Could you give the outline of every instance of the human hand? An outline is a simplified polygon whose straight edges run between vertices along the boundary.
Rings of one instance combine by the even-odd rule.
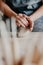
[[[17,19],[16,17],[16,22],[19,27],[21,26],[25,28],[28,26],[28,22],[27,19],[22,15],[24,14],[18,14]]]
[[[31,20],[30,17],[24,14],[19,14],[17,20],[17,25],[20,27],[21,26],[28,29],[32,31],[33,29],[34,24]]]

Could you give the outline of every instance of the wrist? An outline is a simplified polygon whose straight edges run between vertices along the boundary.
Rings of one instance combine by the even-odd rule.
[[[34,19],[32,15],[29,17],[32,22],[34,22]]]
[[[13,16],[16,18],[17,18],[17,16],[14,12]]]
[[[11,17],[17,18],[17,14],[13,11],[11,9]]]

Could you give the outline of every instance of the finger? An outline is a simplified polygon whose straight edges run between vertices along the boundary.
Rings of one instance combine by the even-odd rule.
[[[25,24],[27,27],[28,22],[24,16],[23,18],[23,14],[19,14],[20,18],[20,19],[24,25]]]
[[[24,19],[23,23],[27,26],[28,26],[28,22],[24,16],[23,20]]]
[[[23,17],[22,18],[18,16],[17,19],[18,20],[26,27],[28,25],[28,21]]]
[[[28,18],[29,18],[27,15],[23,14],[23,17]]]
[[[28,26],[31,31],[32,31],[33,27],[33,22],[27,17],[28,22]]]
[[[30,25],[31,28],[32,26],[32,22],[28,16],[24,14],[25,17],[28,21],[29,26]]]
[[[17,21],[21,26],[25,28],[26,27],[24,23],[23,22],[22,18],[18,16],[17,17]]]
[[[28,26],[29,24],[29,17],[27,15],[23,14],[23,18],[24,16],[28,22]]]
[[[29,28],[32,32],[34,24],[29,18]]]
[[[32,23],[32,27],[30,29],[32,32],[34,25],[34,23]]]
[[[28,21],[23,17],[24,18],[20,18],[20,20],[22,23],[23,24],[26,26],[28,25]]]
[[[23,27],[26,28],[26,26],[19,20],[16,21],[20,23],[19,24]]]
[[[31,29],[32,25],[32,22],[29,17],[26,17],[26,18],[28,21],[29,26]]]
[[[23,17],[23,14],[19,14],[20,17]]]
[[[19,28],[21,26],[17,21],[16,23]]]
[[[32,32],[34,24],[27,15],[23,14],[23,15],[28,21],[29,28]]]

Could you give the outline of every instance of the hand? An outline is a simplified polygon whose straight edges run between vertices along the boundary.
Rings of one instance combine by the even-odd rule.
[[[16,17],[16,22],[19,27],[21,26],[25,28],[28,26],[28,22],[27,19],[22,15],[24,14],[18,14],[17,19]]]
[[[30,19],[30,17],[24,14],[19,14],[17,17],[17,21],[16,19],[17,23],[17,24],[20,28],[21,25],[22,27],[30,29],[32,31],[34,24]]]
[[[35,23],[31,20],[30,16],[28,16],[24,14],[23,15],[26,19],[28,22],[28,27],[32,32],[34,24]]]

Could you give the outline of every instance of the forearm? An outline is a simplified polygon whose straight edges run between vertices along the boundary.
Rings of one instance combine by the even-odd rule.
[[[8,6],[3,2],[0,3],[1,4],[0,7],[3,13],[9,17],[13,17],[11,16],[15,17],[18,15],[12,10],[11,10],[9,6]]]
[[[35,13],[30,16],[30,18],[33,22],[42,16],[43,16],[43,4]]]

